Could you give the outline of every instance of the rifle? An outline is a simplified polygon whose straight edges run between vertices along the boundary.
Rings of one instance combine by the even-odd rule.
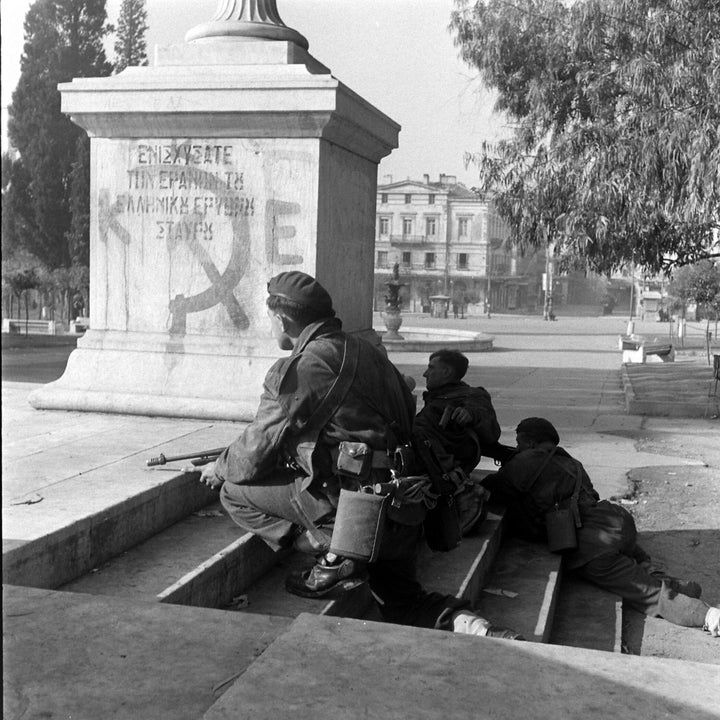
[[[171,462],[190,459],[192,465],[198,467],[215,461],[226,448],[222,447],[209,450],[181,455],[167,457],[161,453],[158,457],[153,457],[146,461],[147,467],[162,465]]]
[[[519,451],[515,448],[497,442],[490,446],[481,448],[481,451],[484,456],[492,458],[495,462],[496,465],[503,465],[513,458]]]

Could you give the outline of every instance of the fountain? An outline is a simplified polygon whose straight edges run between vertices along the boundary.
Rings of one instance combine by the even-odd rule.
[[[391,280],[384,283],[388,289],[388,293],[385,297],[385,310],[381,315],[387,331],[382,336],[382,343],[388,351],[407,352],[432,352],[442,349],[454,349],[466,352],[484,352],[493,350],[493,337],[482,333],[452,329],[405,326],[402,336],[398,331],[403,322],[401,311],[400,288],[409,285],[400,281],[399,264],[395,263]],[[447,300],[447,296],[438,296],[443,298]],[[447,312],[443,315],[447,319]]]
[[[383,337],[383,342],[390,340],[405,340],[398,331],[403,321],[401,314],[401,301],[399,297],[400,288],[406,286],[406,283],[400,282],[399,269],[399,263],[394,263],[392,279],[384,284],[388,287],[389,294],[385,296],[386,307],[383,316],[384,323],[387,329]]]

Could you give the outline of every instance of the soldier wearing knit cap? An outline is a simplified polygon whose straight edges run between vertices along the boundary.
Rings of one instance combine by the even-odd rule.
[[[481,482],[491,493],[493,499],[507,506],[507,519],[514,533],[528,540],[546,542],[545,514],[557,505],[568,502],[580,481],[577,502],[581,524],[577,531],[577,547],[563,552],[563,563],[566,569],[591,582],[622,597],[629,606],[649,616],[661,617],[675,624],[690,627],[702,627],[714,636],[720,636],[720,609],[709,605],[700,599],[701,589],[698,583],[678,580],[654,568],[650,558],[637,543],[637,530],[631,514],[621,506],[600,498],[582,464],[570,456],[559,444],[559,434],[551,422],[544,418],[533,417],[522,420],[517,427],[517,453],[496,473],[488,476]]]
[[[511,631],[492,628],[488,622],[467,611],[467,603],[450,595],[426,592],[415,579],[416,547],[422,536],[422,519],[414,525],[385,521],[377,555],[365,562],[359,557],[330,552],[335,535],[331,528],[343,490],[352,492],[390,482],[396,440],[411,434],[415,405],[407,383],[380,348],[354,335],[343,332],[327,290],[314,278],[300,271],[283,272],[269,280],[267,304],[272,334],[281,349],[291,351],[269,369],[255,418],[215,462],[204,467],[200,480],[220,490],[220,501],[238,526],[259,536],[273,550],[289,547],[317,556],[311,568],[291,574],[286,581],[287,590],[304,597],[321,598],[349,589],[367,579],[386,621],[497,636]]]

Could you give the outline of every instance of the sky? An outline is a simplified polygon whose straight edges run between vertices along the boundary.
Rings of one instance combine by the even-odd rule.
[[[506,132],[503,123],[492,111],[493,97],[484,89],[476,71],[462,62],[447,28],[455,0],[275,0],[283,22],[303,34],[309,40],[309,52],[330,69],[335,77],[402,126],[398,148],[379,164],[379,182],[391,176],[394,181],[410,178],[421,180],[424,173],[436,181],[441,173],[453,175],[469,186],[477,184],[477,171],[464,167],[464,152],[478,152],[483,140],[496,140]],[[149,28],[146,38],[150,59],[155,47],[183,42],[185,33],[195,25],[211,19],[218,5],[218,0],[146,0]],[[6,150],[7,107],[19,77],[19,61],[23,45],[23,21],[31,0],[0,0],[2,20],[2,142]],[[116,22],[121,0],[107,0],[109,22]]]

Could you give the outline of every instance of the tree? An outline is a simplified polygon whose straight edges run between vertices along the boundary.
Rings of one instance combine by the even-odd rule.
[[[2,265],[2,273],[3,295],[9,294],[11,302],[8,315],[13,316],[12,298],[17,299],[18,307],[18,318],[20,315],[20,307],[23,296],[25,300],[25,334],[28,335],[29,305],[29,291],[38,288],[42,283],[44,271],[39,260],[24,250],[10,256],[3,256]]]
[[[19,158],[14,158],[8,153],[3,153],[2,161],[2,257],[6,258],[13,254],[16,248],[26,248],[31,253],[34,249],[34,240],[38,236],[29,185],[30,179],[26,170]]]
[[[720,225],[720,129],[720,4],[715,0],[581,0],[569,5],[559,0],[491,0],[468,5],[466,0],[456,0],[458,9],[452,13],[451,26],[463,60],[480,71],[486,85],[497,92],[496,108],[512,122],[512,138],[465,158],[479,167],[483,191],[492,191],[499,211],[520,247],[556,244],[600,272],[609,272],[633,261],[655,272],[719,254],[712,240]]]
[[[76,293],[80,293],[83,297],[86,296],[89,282],[89,272],[86,266],[75,265],[68,268],[57,268],[52,271],[52,280],[56,291],[60,297],[60,305],[62,306],[64,317],[69,323],[73,316],[73,298]]]
[[[25,43],[21,63],[21,75],[10,106],[8,129],[10,141],[19,153],[19,162],[27,179],[26,187],[31,218],[22,218],[32,229],[32,237],[16,235],[16,241],[22,241],[52,268],[70,266],[71,254],[68,242],[71,222],[70,193],[72,165],[76,162],[87,162],[87,158],[77,158],[78,139],[85,133],[60,111],[60,95],[56,85],[76,77],[108,75],[111,69],[105,58],[103,39],[107,33],[105,0],[37,0],[29,9],[25,22]]]
[[[677,299],[676,305],[681,311],[684,319],[685,313],[685,307],[688,302],[694,302],[702,309],[706,320],[706,346],[708,362],[710,361],[710,320],[714,320],[717,326],[718,317],[720,312],[720,265],[709,260],[705,260],[693,265],[688,265],[680,268],[674,273],[669,288],[670,295]]]
[[[114,47],[116,57],[114,65],[115,72],[120,72],[129,66],[142,66],[147,65],[146,43],[145,36],[147,29],[147,15],[145,5],[145,0],[123,0],[120,11],[117,28],[117,35]]]

